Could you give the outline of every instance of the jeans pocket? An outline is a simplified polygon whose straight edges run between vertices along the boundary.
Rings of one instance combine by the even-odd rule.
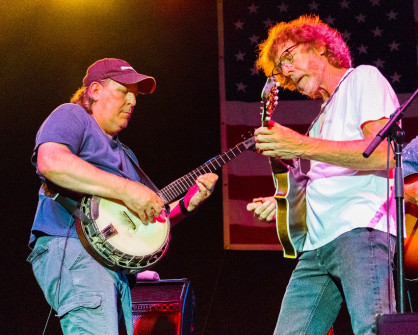
[[[40,257],[46,253],[49,249],[47,245],[42,245],[36,245],[35,247],[29,255],[26,261],[32,264],[33,264],[35,260],[40,259]]]
[[[88,294],[78,294],[68,298],[59,307],[57,311],[57,317],[61,317],[73,310],[83,308],[87,308],[94,309],[98,307],[102,304],[102,296],[96,293]]]

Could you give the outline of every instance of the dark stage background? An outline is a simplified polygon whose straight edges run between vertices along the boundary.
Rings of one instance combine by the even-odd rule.
[[[1,69],[0,90],[1,94],[2,190],[2,285],[0,319],[0,334],[41,334],[48,315],[49,309],[26,261],[29,251],[27,243],[37,200],[39,181],[30,162],[31,153],[36,132],[41,123],[56,106],[67,101],[80,85],[86,69],[95,60],[106,57],[115,57],[127,60],[140,72],[152,75],[157,79],[157,89],[153,95],[139,98],[130,126],[120,134],[121,140],[130,146],[137,155],[143,168],[160,188],[220,153],[220,126],[218,68],[217,13],[216,0],[100,1],[72,1],[1,1],[0,49]],[[177,278],[189,278],[197,299],[197,328],[199,334],[221,335],[226,334],[272,334],[286,284],[295,262],[283,259],[281,252],[231,251],[223,250],[221,179],[212,197],[196,214],[173,229],[171,245],[167,255],[154,267],[162,279]],[[344,309],[335,326],[336,334],[350,334],[348,318]],[[60,334],[59,323],[53,316],[46,334]]]

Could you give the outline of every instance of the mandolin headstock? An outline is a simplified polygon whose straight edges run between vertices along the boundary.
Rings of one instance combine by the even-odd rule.
[[[268,77],[265,85],[262,91],[261,96],[263,105],[261,108],[261,121],[263,126],[268,126],[271,119],[273,113],[278,103],[278,95],[280,83],[276,80],[275,76],[271,76],[273,77]]]

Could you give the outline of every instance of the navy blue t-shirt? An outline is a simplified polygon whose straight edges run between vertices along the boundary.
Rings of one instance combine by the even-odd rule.
[[[32,164],[37,168],[37,150],[42,143],[53,142],[66,145],[72,153],[100,169],[134,181],[141,182],[149,187],[148,182],[144,177],[140,177],[125,151],[129,151],[129,155],[138,163],[136,157],[126,146],[124,150],[118,138],[111,138],[103,132],[93,117],[84,110],[80,105],[67,103],[60,106],[54,110],[44,122],[37,133],[35,146],[32,157]],[[29,245],[33,246],[37,235],[42,234],[57,236],[65,236],[78,237],[73,223],[74,219],[70,213],[54,200],[45,195],[41,186],[39,193],[39,199],[36,213],[32,228]],[[41,179],[45,180],[44,176],[37,169],[37,173]]]

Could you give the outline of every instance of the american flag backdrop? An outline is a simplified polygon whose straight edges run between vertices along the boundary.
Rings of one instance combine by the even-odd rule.
[[[416,0],[297,0],[251,0],[218,0],[219,68],[220,88],[222,149],[226,150],[241,141],[241,135],[252,131],[260,125],[260,95],[266,79],[263,73],[254,67],[257,54],[256,46],[267,37],[268,28],[277,22],[292,20],[304,14],[316,14],[325,22],[341,32],[351,51],[354,67],[364,63],[376,66],[389,81],[403,104],[417,88],[417,45],[415,36],[418,18]],[[268,159],[248,150],[225,166],[223,172],[224,248],[229,249],[268,250],[280,250],[275,225],[256,222],[250,213],[246,211],[246,205],[255,197],[275,194]],[[309,100],[297,93],[282,91],[279,95],[279,103],[273,116],[273,120],[281,123],[304,134],[319,111],[320,101]],[[414,101],[406,111],[403,123],[407,142],[418,134],[418,102]]]

